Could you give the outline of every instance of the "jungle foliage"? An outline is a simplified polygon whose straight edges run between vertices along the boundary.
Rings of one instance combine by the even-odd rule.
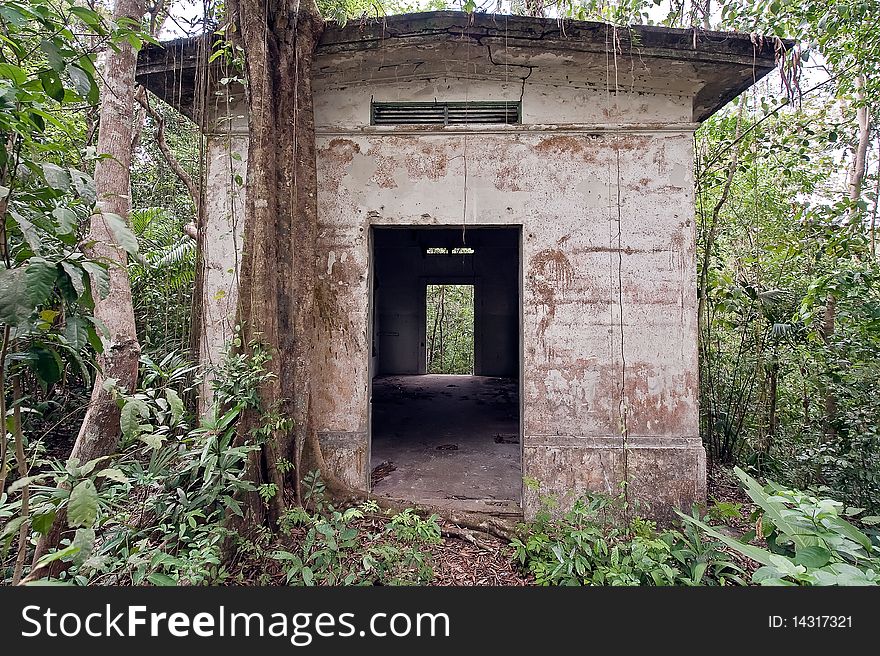
[[[112,23],[107,12],[67,0],[6,0],[0,7],[0,414],[0,581],[17,582],[28,575],[35,541],[64,509],[70,538],[45,558],[64,561],[63,582],[150,584],[246,582],[249,564],[270,562],[289,583],[422,583],[432,576],[425,549],[440,539],[437,521],[406,512],[389,518],[370,505],[335,508],[315,475],[308,477],[303,502],[281,518],[289,546],[283,549],[267,534],[229,532],[224,518],[239,515],[241,494],[256,494],[267,506],[280,490],[247,480],[244,462],[284,417],[260,405],[256,387],[266,378],[264,353],[231,354],[215,377],[215,404],[203,418],[194,415],[193,391],[204,373],[192,365],[190,318],[198,248],[186,226],[198,222],[196,201],[155,140],[160,116],[167,144],[180,168],[199,181],[203,168],[202,138],[188,120],[152,98],[157,115],[136,114],[131,228],[117,215],[104,217],[128,254],[139,340],[145,345],[139,390],[113,389],[122,415],[118,454],[84,463],[67,458],[95,378],[97,354],[105,348],[108,330],[92,316],[95,298],[105,293],[108,263],[87,258],[83,245],[95,206],[94,166],[103,156],[94,149],[102,51],[124,41],[138,47],[150,39],[150,25]],[[710,3],[588,0],[583,2],[523,3],[519,10],[606,21],[620,31],[633,22],[735,30],[797,39],[797,47],[780,54],[780,70],[703,124],[695,141],[700,349],[701,433],[713,465],[733,466],[755,508],[755,533],[735,539],[717,527],[721,505],[683,518],[680,530],[662,530],[640,519],[621,520],[617,500],[586,496],[563,514],[546,500],[546,511],[512,543],[518,560],[541,584],[833,584],[878,582],[876,517],[880,510],[880,278],[876,241],[880,169],[880,4],[868,0],[804,3],[787,0],[726,0]],[[428,291],[429,372],[473,373],[473,286],[431,286]],[[326,17],[359,17],[375,5],[354,1],[318,3]],[[233,438],[244,410],[262,418],[244,441]],[[752,572],[731,555],[735,552],[761,565]],[[223,557],[231,543],[239,560]],[[615,63],[628,55],[611,49]]]
[[[428,373],[469,375],[474,373],[474,285],[466,285],[428,284],[426,292],[426,356]]]

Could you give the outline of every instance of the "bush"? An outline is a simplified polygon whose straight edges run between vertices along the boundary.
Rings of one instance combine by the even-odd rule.
[[[721,542],[702,540],[696,531],[657,531],[655,523],[635,517],[628,524],[619,522],[623,507],[620,499],[590,494],[577,500],[571,510],[558,519],[554,519],[551,512],[552,500],[542,499],[543,506],[534,523],[519,525],[519,535],[511,543],[520,565],[534,575],[538,585],[614,585],[639,586],[743,584],[742,571],[721,549]]]
[[[739,468],[734,471],[743,484],[746,491],[758,507],[752,519],[756,521],[757,530],[742,540],[730,538],[698,519],[679,513],[686,522],[762,565],[752,576],[752,582],[764,585],[880,585],[880,552],[876,532],[871,538],[840,515],[859,516],[864,510],[859,508],[844,508],[842,503],[829,499],[822,499],[770,482],[763,486]],[[747,543],[753,537],[763,537],[768,545],[766,549]],[[862,517],[862,523],[871,526],[880,522],[879,517]]]

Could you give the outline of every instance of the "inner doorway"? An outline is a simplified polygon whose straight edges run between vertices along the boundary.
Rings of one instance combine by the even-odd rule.
[[[462,509],[519,512],[522,483],[520,424],[520,232],[518,228],[375,228],[373,232],[371,443],[371,485],[375,494]]]
[[[432,374],[470,375],[474,374],[474,284],[460,285],[426,284],[426,372]]]

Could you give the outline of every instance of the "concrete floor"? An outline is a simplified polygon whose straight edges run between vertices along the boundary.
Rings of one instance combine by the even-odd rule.
[[[441,375],[380,376],[373,380],[371,470],[373,474],[373,491],[377,494],[460,509],[499,512],[518,512],[522,485],[518,385],[516,379],[473,376]]]

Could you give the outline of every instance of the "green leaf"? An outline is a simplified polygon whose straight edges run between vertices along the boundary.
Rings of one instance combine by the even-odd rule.
[[[825,566],[831,560],[832,554],[828,549],[818,545],[813,545],[797,550],[795,558],[795,563],[806,567],[809,569],[815,569]]]
[[[58,275],[58,270],[55,264],[47,261],[42,258],[33,257],[25,268],[25,278],[28,295],[32,308],[42,305],[48,300],[54,288]]]
[[[123,471],[117,468],[105,468],[96,473],[96,477],[101,477],[121,483],[129,483],[129,478],[124,473]]]
[[[74,556],[79,551],[79,547],[72,544],[61,550],[48,554],[39,560],[34,569],[39,569],[52,562],[69,557]]]
[[[177,586],[177,581],[171,577],[165,574],[156,572],[148,575],[147,580],[153,584],[153,585],[166,587],[169,586]]]
[[[70,12],[76,16],[87,25],[103,33],[103,28],[100,15],[90,9],[83,7],[73,6],[69,8]]]
[[[73,558],[74,565],[81,565],[91,554],[94,549],[95,543],[95,531],[91,528],[79,528],[76,532],[71,544],[78,549]]]
[[[34,253],[40,253],[42,245],[40,233],[29,219],[15,211],[9,208],[9,213],[13,216],[26,241]]]
[[[42,164],[42,169],[45,180],[49,186],[56,190],[65,191],[69,189],[71,182],[71,178],[66,170],[53,163],[46,162]]]
[[[307,566],[302,568],[301,573],[303,581],[306,586],[313,586],[314,575],[312,569]]]
[[[141,429],[140,418],[148,419],[149,413],[149,409],[145,402],[139,399],[130,399],[125,404],[122,409],[120,417],[120,424],[123,435],[126,439],[133,439],[139,436],[142,431]]]
[[[9,63],[0,63],[0,78],[12,80],[17,86],[24,85],[27,80],[27,75],[24,70],[19,67]]]
[[[74,231],[78,223],[78,217],[74,211],[66,207],[56,207],[51,214],[57,219],[58,231],[59,234],[68,234]]]
[[[96,193],[93,179],[88,175],[73,167],[69,167],[68,171],[77,194],[87,203],[92,206],[96,201]]]
[[[97,286],[97,291],[100,298],[106,297],[109,292],[109,275],[105,267],[95,262],[86,261],[82,263],[83,269],[90,274],[92,281],[92,290]]]
[[[839,517],[832,517],[825,520],[832,529],[859,544],[866,550],[870,552],[872,548],[871,541],[868,537],[854,526],[845,520]]]
[[[82,296],[85,290],[85,285],[83,281],[83,271],[67,261],[61,263],[62,268],[68,276],[74,289],[78,296]]]
[[[139,248],[136,236],[130,229],[123,218],[117,214],[106,212],[102,212],[102,216],[113,234],[116,242],[128,253],[132,255],[137,254]]]
[[[32,520],[32,526],[34,530],[42,535],[47,535],[55,519],[56,515],[56,511],[51,511],[43,514],[35,515]]]
[[[22,477],[13,482],[7,489],[8,493],[12,494],[25,486],[35,482],[39,482],[43,480],[47,477],[47,474],[39,474],[35,475]]]
[[[43,88],[49,97],[59,102],[64,101],[65,91],[61,79],[57,72],[53,70],[47,70],[39,74],[40,81]]]
[[[61,379],[63,372],[63,362],[60,356],[55,349],[41,344],[36,344],[31,349],[31,355],[33,364],[33,368],[41,381],[47,386],[53,385]]]
[[[184,405],[178,394],[172,389],[169,388],[164,391],[171,410],[173,423],[176,424],[182,417],[184,410]]]
[[[72,82],[75,90],[78,95],[84,99],[89,99],[90,93],[94,85],[93,77],[81,68],[72,64],[67,66],[66,71]]]
[[[8,522],[0,535],[0,541],[2,541],[17,534],[21,525],[28,519],[24,517],[16,517]]]
[[[23,268],[7,269],[0,266],[0,323],[12,325],[18,325],[28,317],[33,310],[27,290]]]
[[[677,510],[675,512],[685,521],[696,526],[709,535],[742,554],[763,565],[774,567],[775,563],[773,557],[775,555],[761,548],[743,543],[719,532],[701,521],[681,512]]]
[[[153,433],[145,433],[140,435],[139,434],[139,439],[145,443],[149,447],[154,450],[160,449],[165,438],[164,436]]]
[[[72,527],[92,527],[97,518],[98,498],[97,490],[92,480],[86,479],[77,484],[72,490],[70,496],[68,504],[68,524]]]
[[[71,349],[78,352],[84,349],[89,343],[88,330],[90,325],[85,319],[75,316],[71,316],[66,319],[66,323],[64,335]]]
[[[801,548],[809,546],[815,542],[815,538],[802,536],[800,531],[788,520],[784,503],[772,500],[757,481],[738,467],[734,467],[734,472],[743,483],[747,493],[757,505],[763,509],[766,516],[778,530],[791,539],[797,548]]]
[[[46,56],[48,62],[51,67],[57,74],[64,70],[65,63],[64,58],[56,44],[48,40],[43,40],[40,45],[41,48]]]

